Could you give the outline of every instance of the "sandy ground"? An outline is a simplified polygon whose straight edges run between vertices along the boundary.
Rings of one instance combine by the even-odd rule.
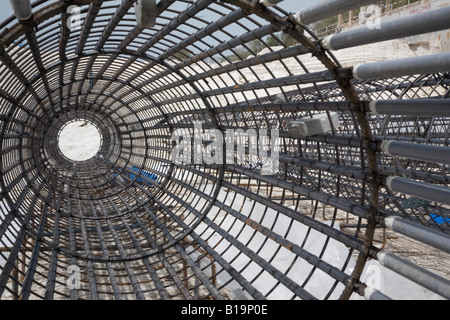
[[[61,130],[59,138],[59,146],[62,153],[71,160],[78,161],[82,161],[87,160],[94,156],[99,150],[101,143],[101,137],[96,127],[92,123],[81,121],[76,121],[67,125]]]

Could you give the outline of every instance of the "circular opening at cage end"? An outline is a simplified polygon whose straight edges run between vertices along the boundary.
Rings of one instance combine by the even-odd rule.
[[[60,131],[58,137],[58,146],[63,155],[69,159],[75,161],[84,161],[88,160],[96,155],[100,149],[102,141],[101,133],[93,123],[87,120],[76,120],[65,125]]]

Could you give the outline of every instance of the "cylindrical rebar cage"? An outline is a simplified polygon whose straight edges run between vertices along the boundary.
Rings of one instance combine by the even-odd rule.
[[[106,1],[100,0],[34,1],[31,17],[12,17],[1,23],[0,46],[0,299],[268,299],[449,298],[450,206],[449,177],[450,53],[398,56],[385,61],[374,52],[370,61],[359,61],[362,50],[403,46],[397,39],[450,28],[446,7],[421,15],[421,27],[410,18],[383,24],[378,28],[361,27],[324,38],[317,37],[310,27],[312,23],[371,2],[334,0],[292,14],[275,5],[281,1],[212,0]],[[71,126],[89,130],[90,139],[98,141],[90,156],[79,159],[67,152],[62,142],[65,130]],[[394,279],[416,289],[395,292],[381,284],[386,279]]]

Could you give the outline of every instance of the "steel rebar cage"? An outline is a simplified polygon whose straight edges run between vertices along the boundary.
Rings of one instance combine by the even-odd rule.
[[[447,7],[418,16],[387,23],[378,29],[362,27],[320,39],[309,29],[312,23],[370,3],[365,1],[332,0],[292,14],[275,5],[281,1],[211,0],[159,0],[153,13],[154,26],[137,25],[135,1],[81,0],[61,1],[42,0],[31,3],[32,15],[8,18],[0,26],[0,171],[0,299],[358,299],[408,298],[411,291],[392,296],[367,277],[368,268],[378,268],[375,276],[381,278],[389,271],[423,289],[425,298],[449,298],[450,209],[449,182],[450,54],[446,52],[345,66],[337,54],[343,50],[357,53],[360,47],[450,28]],[[62,128],[76,121],[92,122],[102,138],[96,155],[80,162],[62,154],[57,141]],[[259,141],[271,140],[268,154],[256,152],[250,136]],[[195,160],[196,150],[211,161],[175,161],[177,157]],[[230,135],[247,141],[240,145],[228,144]],[[274,170],[264,171],[272,163],[278,164]]]

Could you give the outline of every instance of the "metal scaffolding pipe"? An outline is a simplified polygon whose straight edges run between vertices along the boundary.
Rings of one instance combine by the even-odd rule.
[[[363,27],[343,32],[333,35],[327,36],[323,41],[325,48],[332,50],[336,50],[389,40],[439,31],[450,28],[450,21],[448,18],[450,14],[450,7],[445,7],[433,11],[424,13],[420,15],[416,15],[391,21],[381,23],[380,28],[371,28]]]
[[[377,100],[369,102],[367,111],[369,111],[375,114],[384,115],[401,115],[406,116],[431,117],[450,117],[450,103],[445,99],[412,99],[410,100]]]
[[[270,7],[275,5],[285,0],[260,0],[260,4],[261,3],[267,7]]]
[[[13,9],[15,15],[17,19],[24,21],[30,19],[32,15],[32,11],[31,4],[30,0],[10,0],[11,5]]]
[[[444,147],[428,145],[413,143],[408,143],[390,140],[381,142],[381,151],[394,157],[404,157],[410,159],[439,163],[446,164],[450,164],[450,147]]]
[[[373,288],[367,287],[364,292],[364,295],[367,300],[393,300],[379,291]]]
[[[136,19],[137,23],[140,28],[151,28],[155,26],[156,22],[157,13],[156,8],[156,0],[140,0],[135,3],[135,11]]]
[[[378,261],[387,268],[397,273],[402,275],[416,283],[438,294],[447,299],[450,299],[450,281],[426,270],[419,267],[410,262],[403,259],[389,252],[384,251],[380,251],[377,256]]]
[[[443,204],[450,205],[450,189],[447,187],[443,187],[412,180],[398,177],[388,177],[386,180],[386,185],[391,191],[403,193],[409,195]]]
[[[355,79],[361,80],[365,79],[382,78],[398,77],[407,75],[426,74],[444,72],[450,71],[450,53],[439,53],[441,54],[436,54],[402,59],[377,62],[357,65],[353,69],[353,75]]]
[[[94,0],[59,1],[39,0],[32,5],[32,14],[18,14],[1,23],[0,72],[0,299],[87,299],[217,300],[241,298],[259,300],[270,299],[382,299],[439,294],[448,298],[448,280],[439,275],[450,248],[448,149],[449,56],[445,54],[353,66],[331,54],[307,24],[372,2],[339,0],[323,2],[305,9],[293,16],[286,12],[282,0],[210,0],[112,1]],[[362,39],[358,30],[330,37],[332,46],[342,47],[441,29],[449,24],[441,19],[447,9],[417,17],[421,28],[407,19],[389,25],[397,30],[381,30]],[[390,288],[379,290],[367,276],[368,261],[376,259],[397,273],[395,281],[411,280],[426,289],[400,293]],[[412,238],[430,246],[426,254],[436,265],[427,264]],[[80,27],[71,26],[70,4],[79,6]],[[397,238],[386,237],[386,227],[396,232]],[[139,12],[140,4],[148,5],[152,12]],[[405,262],[408,255],[414,255],[414,263]],[[440,24],[430,26],[431,16]]]
[[[450,253],[450,236],[447,235],[440,232],[435,231],[413,222],[409,221],[397,216],[389,216],[384,220],[386,227],[394,231],[402,234],[438,249],[448,253]]]
[[[331,0],[316,4],[310,7],[300,10],[295,16],[296,19],[300,24],[307,25],[320,20],[325,19],[350,10],[359,8],[365,5],[373,3],[373,0],[364,0],[360,1],[350,0]]]

